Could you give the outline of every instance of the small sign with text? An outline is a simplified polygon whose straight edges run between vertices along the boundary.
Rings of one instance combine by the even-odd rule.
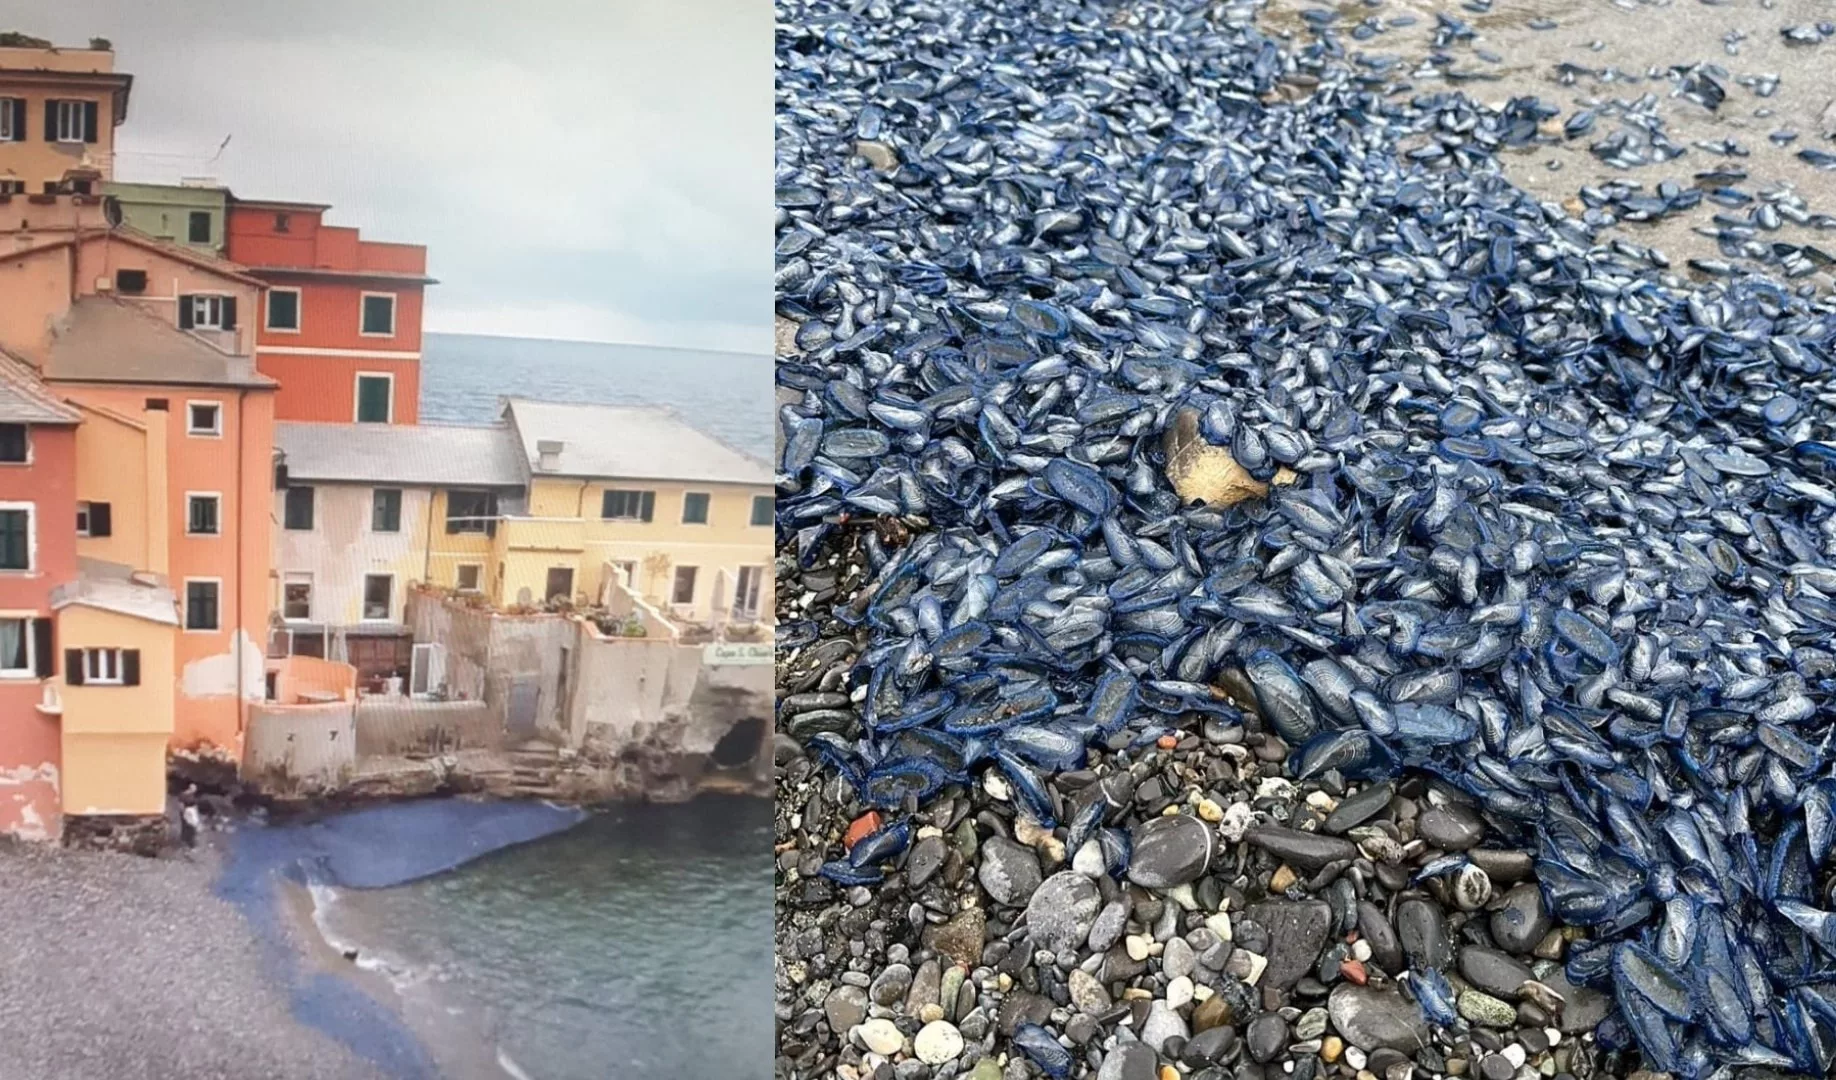
[[[711,666],[758,665],[771,664],[774,653],[772,643],[738,643],[718,642],[704,645],[704,662]]]

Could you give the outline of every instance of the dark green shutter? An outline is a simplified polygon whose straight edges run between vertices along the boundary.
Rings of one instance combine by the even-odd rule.
[[[56,142],[57,101],[48,98],[45,103],[45,125],[43,135],[43,141],[50,142]]]
[[[97,101],[84,102],[84,142],[89,143],[94,143],[98,141],[99,113]]]
[[[32,631],[34,636],[35,674],[42,679],[55,675],[55,650],[53,632],[53,621],[48,618],[33,619]]]
[[[655,491],[644,491],[641,497],[641,520],[648,523],[653,520],[654,513]]]
[[[140,649],[123,649],[121,655],[121,677],[124,686],[140,686]]]
[[[189,295],[180,295],[178,299],[179,309],[179,328],[184,329],[193,329],[193,298]]]
[[[89,534],[92,538],[110,536],[112,528],[111,515],[111,504],[105,502],[99,503],[91,502],[90,509]]]
[[[84,684],[83,650],[74,648],[64,650],[65,670],[65,681],[68,686],[80,686]]]
[[[236,329],[236,298],[232,296],[223,296],[222,301],[222,314],[221,329],[228,330]]]
[[[12,105],[13,113],[13,124],[12,137],[14,141],[26,141],[27,110],[24,98],[13,99]]]
[[[366,423],[386,423],[389,419],[389,409],[391,389],[389,381],[382,378],[360,377],[358,383],[358,421]]]

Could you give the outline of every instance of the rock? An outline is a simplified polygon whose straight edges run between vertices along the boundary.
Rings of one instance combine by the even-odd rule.
[[[1191,1038],[1181,1052],[1181,1059],[1187,1064],[1196,1068],[1206,1064],[1223,1062],[1238,1043],[1235,1028],[1228,1026],[1217,1026],[1200,1031]]]
[[[1000,1066],[993,1057],[983,1057],[976,1065],[970,1074],[968,1080],[1003,1080],[1003,1076]]]
[[[926,1004],[938,1004],[940,1000],[941,965],[937,959],[932,958],[924,961],[918,968],[906,998],[905,1013],[916,1016]]]
[[[1514,1007],[1494,996],[1475,990],[1464,990],[1457,996],[1456,1007],[1459,1015],[1476,1024],[1492,1027],[1505,1028],[1515,1026],[1516,1012]]]
[[[1327,1009],[1316,1007],[1305,1012],[1294,1022],[1294,1038],[1304,1041],[1320,1038],[1325,1032],[1328,1021]]]
[[[1182,1008],[1193,1000],[1195,993],[1195,985],[1189,976],[1181,975],[1170,980],[1166,988],[1165,997],[1168,1007],[1177,1010]]]
[[[1427,808],[1417,819],[1417,836],[1432,845],[1446,851],[1464,851],[1477,846],[1483,840],[1485,831],[1483,820],[1469,807],[1457,803]]]
[[[1081,1011],[1093,1015],[1105,1013],[1111,1006],[1112,1002],[1109,994],[1099,979],[1080,968],[1073,968],[1067,977],[1067,984],[1072,1005]]]
[[[1269,939],[1266,955],[1269,964],[1262,974],[1261,984],[1285,991],[1293,988],[1303,976],[1314,968],[1329,935],[1333,921],[1330,904],[1319,900],[1301,901],[1273,901],[1260,904],[1250,910],[1248,917],[1268,931]]]
[[[883,173],[891,172],[897,169],[899,164],[899,156],[897,150],[889,144],[873,140],[857,140],[855,144],[855,153],[868,161],[873,168]]]
[[[906,871],[909,884],[914,889],[922,887],[940,870],[946,860],[948,848],[942,836],[934,835],[921,838],[915,843],[907,860]]]
[[[1496,884],[1508,884],[1530,879],[1534,868],[1534,860],[1529,852],[1514,850],[1475,849],[1468,852],[1467,857],[1477,866]]]
[[[1104,906],[1092,923],[1088,936],[1087,942],[1091,952],[1106,952],[1121,938],[1126,927],[1129,905],[1123,899],[1117,899]]]
[[[1196,967],[1196,956],[1191,946],[1184,938],[1174,937],[1165,943],[1161,959],[1163,974],[1170,978],[1174,978],[1191,975]]]
[[[1489,925],[1493,940],[1507,952],[1529,954],[1553,927],[1554,921],[1544,902],[1540,887],[1534,884],[1519,884],[1508,890],[1503,896],[1499,907],[1492,912]]]
[[[1528,966],[1500,951],[1470,945],[1460,951],[1459,968],[1463,977],[1475,987],[1497,997],[1512,1001],[1520,997],[1523,984],[1534,979],[1534,974]]]
[[[1445,969],[1454,958],[1445,918],[1437,904],[1418,897],[1411,897],[1398,903],[1395,917],[1397,936],[1409,966],[1417,969],[1428,968]]]
[[[1037,856],[1031,849],[1004,837],[993,837],[982,846],[977,877],[983,888],[997,904],[1012,907],[1023,906],[1042,882],[1043,877]]]
[[[1092,880],[1074,871],[1067,870],[1058,873],[1045,880],[1032,894],[1026,909],[1026,922],[1030,937],[1038,947],[1058,952],[1074,948],[1086,941],[1102,903],[1101,894]]]
[[[967,908],[946,922],[927,929],[923,936],[926,945],[966,968],[980,964],[986,930],[986,915],[980,908]]]
[[[904,1045],[904,1037],[897,1027],[889,1020],[877,1018],[865,1022],[855,1029],[854,1034],[867,1049],[882,1056],[890,1056],[898,1052]]]
[[[1157,1053],[1164,1053],[1167,1040],[1176,1037],[1183,1040],[1189,1038],[1186,1022],[1163,1001],[1156,1000],[1151,1004],[1149,1012],[1139,1031],[1139,1040]]]
[[[1211,828],[1199,819],[1184,814],[1154,818],[1135,827],[1131,836],[1133,851],[1127,875],[1130,881],[1145,888],[1164,889],[1196,880],[1208,870],[1216,845]]]
[[[839,1035],[847,1032],[862,1023],[866,1017],[868,1006],[868,996],[865,990],[856,986],[843,985],[832,991],[825,1000],[823,1008],[831,1030]]]
[[[1122,1043],[1105,1056],[1096,1074],[1096,1080],[1155,1080],[1158,1062],[1154,1051],[1138,1042]]]
[[[1279,826],[1269,825],[1250,829],[1246,837],[1249,841],[1302,871],[1317,872],[1330,863],[1343,859],[1355,858],[1358,854],[1356,846],[1351,841],[1336,837],[1300,831]]]
[[[1002,1034],[1011,1037],[1015,1029],[1022,1023],[1045,1024],[1051,1015],[1054,1003],[1048,998],[1016,988],[1003,999],[997,1011],[997,1024]]]
[[[889,965],[874,978],[869,991],[869,995],[873,1002],[884,1007],[892,1007],[904,999],[912,984],[913,978],[913,971],[908,965],[895,963]]]
[[[1361,939],[1369,948],[1371,962],[1391,975],[1401,974],[1403,962],[1403,952],[1394,929],[1378,906],[1367,900],[1360,900],[1357,906],[1357,924]]]
[[[1247,802],[1235,802],[1225,809],[1219,830],[1226,841],[1232,844],[1240,843],[1254,822],[1254,811]]]
[[[1245,1048],[1251,1059],[1259,1063],[1266,1063],[1273,1060],[1288,1043],[1289,1033],[1288,1024],[1278,1013],[1268,1012],[1259,1016],[1248,1025],[1244,1035]]]
[[[938,1065],[954,1059],[961,1054],[964,1047],[964,1039],[956,1027],[947,1021],[939,1020],[926,1024],[913,1038],[913,1050],[916,1057],[925,1064]]]
[[[1462,866],[1453,876],[1451,891],[1456,905],[1466,911],[1477,911],[1489,901],[1492,895],[1492,883],[1488,875],[1475,864]]]
[[[1368,786],[1346,797],[1328,816],[1322,826],[1323,831],[1337,836],[1365,823],[1383,812],[1394,798],[1394,785],[1388,781]]]
[[[1556,1024],[1561,1032],[1567,1034],[1580,1034],[1592,1032],[1612,1010],[1613,1002],[1609,994],[1589,988],[1575,985],[1570,982],[1560,968],[1556,967],[1538,981],[1561,998],[1564,1003]]]
[[[1515,1073],[1515,1069],[1507,1059],[1501,1054],[1488,1054],[1480,1060],[1479,1069],[1480,1076],[1485,1080],[1511,1080]]]
[[[1428,1043],[1429,1029],[1417,1006],[1395,990],[1341,984],[1333,990],[1328,1000],[1328,1012],[1332,1027],[1347,1043],[1367,1052],[1385,1048],[1409,1054]]]

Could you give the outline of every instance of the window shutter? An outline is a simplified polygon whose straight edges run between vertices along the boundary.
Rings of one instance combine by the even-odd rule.
[[[641,496],[641,517],[644,522],[649,522],[653,521],[655,491],[644,491]]]
[[[36,675],[42,679],[55,675],[55,651],[53,635],[53,621],[48,618],[33,619],[34,648]]]
[[[180,295],[178,299],[179,313],[179,328],[184,329],[193,329],[193,298],[189,295]]]
[[[17,98],[12,101],[13,117],[12,137],[14,141],[26,141],[26,117],[27,113],[25,99]]]
[[[91,538],[107,537],[112,535],[111,504],[104,502],[90,504],[90,534]]]
[[[232,330],[236,328],[236,298],[232,296],[225,296],[222,300],[222,316],[221,329]]]
[[[64,653],[65,671],[65,684],[72,686],[82,686],[84,681],[83,651],[79,649],[65,649]]]
[[[84,102],[84,142],[89,143],[94,143],[98,141],[98,103],[93,101]]]
[[[50,142],[56,142],[57,101],[48,98],[45,103],[45,123],[43,135],[43,141]]]
[[[121,653],[121,674],[123,685],[128,686],[140,686],[140,649],[124,649]]]

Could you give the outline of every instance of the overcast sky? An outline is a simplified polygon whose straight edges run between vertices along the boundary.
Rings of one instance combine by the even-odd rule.
[[[766,0],[298,0],[0,0],[0,29],[15,29],[66,44],[111,38],[118,68],[135,76],[127,121],[119,129],[119,179],[167,182],[198,174],[215,176],[241,196],[331,203],[328,223],[360,227],[367,238],[427,244],[430,253],[427,329],[734,350],[769,355],[771,348],[772,6]]]

